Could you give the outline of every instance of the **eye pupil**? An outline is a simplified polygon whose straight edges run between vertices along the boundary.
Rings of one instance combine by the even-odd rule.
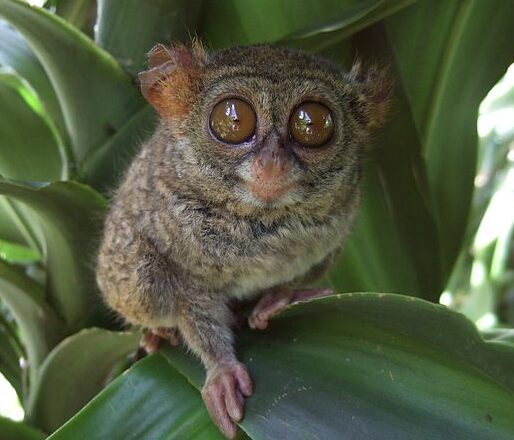
[[[254,135],[256,127],[256,115],[254,110],[247,102],[237,98],[232,98],[219,102],[213,109],[210,116],[210,127],[212,132],[217,139],[232,144],[238,144],[247,141]]]
[[[290,135],[295,141],[304,146],[311,147],[319,147],[325,145],[332,137],[334,130],[334,125],[332,115],[329,109],[323,104],[316,102],[304,102],[297,107],[292,113],[289,125]]]

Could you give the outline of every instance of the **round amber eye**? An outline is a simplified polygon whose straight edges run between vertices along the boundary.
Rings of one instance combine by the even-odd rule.
[[[331,138],[334,130],[334,124],[331,112],[325,105],[317,102],[305,102],[296,107],[290,118],[290,134],[295,141],[304,146],[311,147],[317,147],[322,146],[328,142]]]
[[[256,127],[256,115],[252,107],[245,101],[236,98],[232,98],[219,102],[213,109],[210,116],[210,126],[213,133],[219,140],[233,144],[239,144],[248,140],[254,135]]]

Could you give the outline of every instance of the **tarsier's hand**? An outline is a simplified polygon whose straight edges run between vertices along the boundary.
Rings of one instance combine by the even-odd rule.
[[[210,414],[212,419],[224,435],[231,439],[235,437],[237,432],[237,428],[234,422],[238,422],[243,418],[245,397],[250,396],[253,392],[253,385],[249,374],[245,365],[239,362],[236,362],[220,366],[210,372],[202,390],[202,397]]]
[[[285,288],[276,289],[262,296],[250,314],[248,321],[250,328],[262,330],[266,329],[271,318],[290,304],[308,300],[313,298],[327,296],[333,293],[332,289],[328,288],[293,290]]]

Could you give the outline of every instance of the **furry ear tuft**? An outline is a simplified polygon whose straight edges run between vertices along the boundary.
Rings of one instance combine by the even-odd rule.
[[[365,103],[364,110],[368,128],[373,129],[382,126],[386,121],[392,99],[394,88],[394,81],[392,78],[389,66],[382,66],[375,64],[368,66],[364,68],[360,60],[357,59],[354,63],[350,72],[350,78],[358,84],[360,93],[363,98]]]
[[[138,77],[143,95],[146,99],[163,117],[178,118],[185,116],[188,112],[193,98],[197,91],[202,68],[205,62],[206,54],[202,44],[197,40],[193,40],[191,47],[180,44],[169,47],[159,44],[153,47],[148,55],[148,63],[149,69],[140,73]]]

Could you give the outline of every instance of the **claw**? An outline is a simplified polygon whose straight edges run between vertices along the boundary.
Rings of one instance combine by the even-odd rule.
[[[237,428],[234,422],[240,421],[243,417],[244,411],[244,396],[248,396],[252,394],[252,383],[246,367],[242,364],[237,362],[229,365],[220,367],[209,377],[202,390],[202,396],[213,421],[224,435],[230,439],[235,438],[237,432]]]

